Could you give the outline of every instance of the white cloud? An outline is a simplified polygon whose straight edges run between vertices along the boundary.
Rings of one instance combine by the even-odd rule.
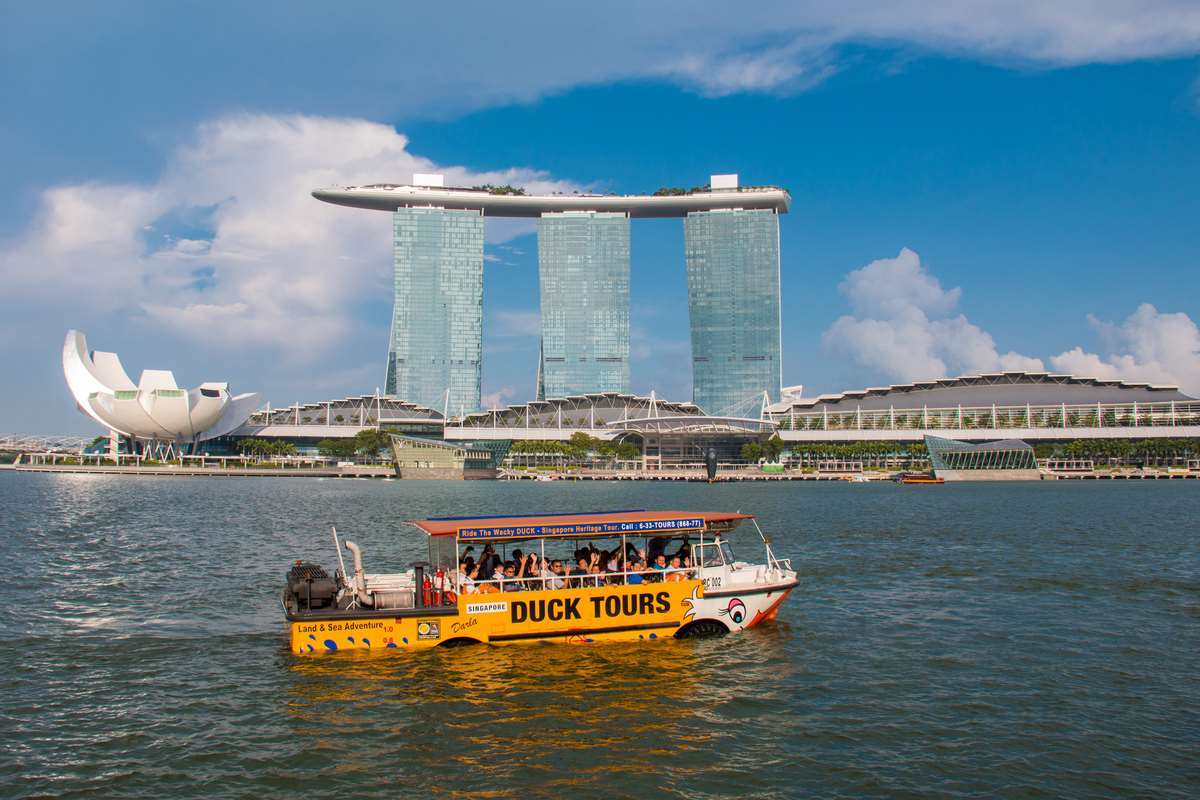
[[[962,313],[952,316],[961,296],[961,289],[944,289],[936,277],[927,270],[916,253],[906,248],[895,258],[878,260],[848,274],[840,287],[855,313],[838,318],[821,338],[824,349],[847,357],[864,371],[869,381],[877,375],[897,382],[993,371],[1045,371],[1043,360],[1013,352],[1000,353],[991,334],[970,322]],[[1089,323],[1104,344],[1101,355],[1078,346],[1047,359],[1054,371],[1078,375],[1180,385],[1187,392],[1200,395],[1200,327],[1185,313],[1161,313],[1151,304],[1143,304],[1119,325],[1088,317]]]
[[[830,77],[836,71],[827,44],[798,39],[782,46],[728,53],[687,52],[667,63],[660,71],[663,76],[691,87],[708,96],[722,96],[742,92],[790,92],[810,88]]]
[[[541,325],[540,310],[498,310],[492,314],[487,334],[503,337],[522,337],[539,336],[541,332]]]
[[[1002,370],[1043,370],[1042,361],[1013,352],[999,354],[993,337],[960,314],[950,317],[961,296],[961,288],[944,290],[937,278],[924,268],[917,253],[905,248],[893,259],[881,259],[849,273],[838,289],[847,297],[855,314],[839,317],[822,337],[822,347],[836,354],[843,355],[870,372],[898,381]]]
[[[1088,352],[1078,346],[1049,359],[1055,370],[1081,375],[1179,385],[1183,390],[1193,395],[1200,395],[1200,327],[1185,313],[1161,313],[1151,304],[1142,304],[1120,324],[1106,323],[1089,316],[1089,321],[1099,334],[1104,346],[1104,355]]]
[[[481,408],[486,409],[503,408],[510,404],[508,401],[513,400],[516,396],[516,390],[510,386],[505,386],[494,392],[483,394],[481,397]]]
[[[310,354],[336,346],[357,323],[354,305],[387,294],[390,286],[390,217],[385,213],[340,208],[313,200],[309,191],[318,186],[386,180],[408,181],[413,172],[444,172],[450,184],[505,183],[524,185],[535,191],[571,191],[580,188],[525,167],[478,173],[461,166],[436,164],[407,150],[407,138],[388,126],[363,120],[297,116],[237,115],[200,124],[191,142],[174,150],[158,178],[145,185],[89,183],[55,187],[43,192],[41,212],[32,228],[0,253],[0,273],[9,303],[52,308],[74,319],[119,311],[140,316],[154,330],[169,330],[208,343],[275,348],[291,354]],[[487,223],[489,241],[503,241],[524,231]],[[173,214],[190,220],[187,235],[174,236],[168,229]],[[207,239],[195,234],[196,218],[211,228]]]

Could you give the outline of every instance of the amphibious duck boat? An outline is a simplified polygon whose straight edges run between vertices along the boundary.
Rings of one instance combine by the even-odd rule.
[[[774,618],[781,603],[799,582],[789,559],[778,559],[752,515],[740,513],[635,510],[597,513],[424,519],[409,523],[427,537],[429,558],[400,573],[367,573],[360,548],[350,540],[343,543],[352,560],[347,570],[334,530],[339,566],[332,576],[320,566],[298,561],[288,573],[281,601],[290,627],[291,650],[300,655],[354,649],[418,648],[475,643],[555,642],[576,644],[610,640],[647,640],[721,634],[743,630]],[[743,521],[750,521],[765,552],[760,563],[737,560],[728,538]]]

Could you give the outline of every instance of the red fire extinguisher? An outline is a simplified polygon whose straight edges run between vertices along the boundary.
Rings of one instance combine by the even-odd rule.
[[[432,605],[432,584],[429,576],[425,574],[423,581],[422,589],[423,603],[424,606],[428,607]]]

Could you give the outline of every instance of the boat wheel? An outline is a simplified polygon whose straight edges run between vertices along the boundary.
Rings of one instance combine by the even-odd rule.
[[[688,638],[708,636],[718,636],[727,634],[729,632],[727,627],[720,621],[709,619],[701,619],[693,622],[685,626],[676,632],[675,638]]]

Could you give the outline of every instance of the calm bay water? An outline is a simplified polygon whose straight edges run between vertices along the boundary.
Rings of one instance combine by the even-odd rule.
[[[403,792],[485,797],[574,796],[1198,796],[1200,783],[1200,482],[1080,483],[942,486],[424,483],[290,479],[169,479],[0,474],[0,624],[6,645],[0,651],[0,794],[7,796],[223,797],[331,795],[395,797]],[[421,555],[422,543],[400,520],[423,516],[642,507],[752,511],[802,573],[802,582],[773,625],[724,639],[630,645],[482,647],[414,654],[297,658],[288,653],[278,594],[287,565],[298,556],[333,565],[329,525],[362,544],[369,571],[395,570]]]

